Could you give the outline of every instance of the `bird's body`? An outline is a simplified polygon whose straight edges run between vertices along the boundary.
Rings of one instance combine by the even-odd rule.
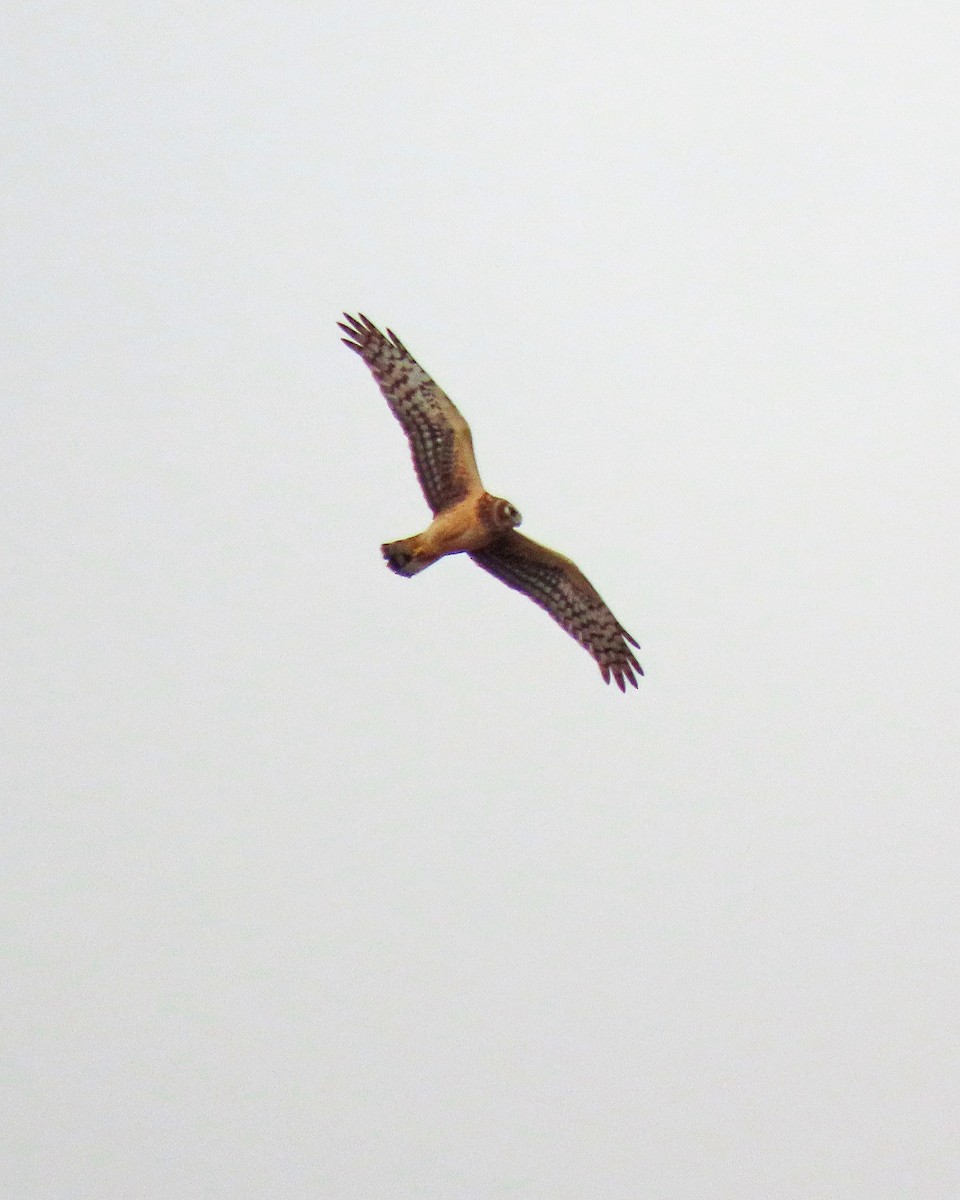
[[[383,545],[382,550],[389,566],[398,574],[412,576],[439,559],[448,555],[481,550],[488,546],[508,528],[511,523],[498,520],[497,514],[506,503],[483,491],[480,495],[472,494],[437,513],[430,525],[422,534]]]
[[[344,342],[365,360],[408,438],[416,472],[435,519],[424,532],[380,547],[389,567],[399,575],[412,576],[449,554],[463,553],[507,585],[529,596],[594,656],[607,683],[613,677],[623,692],[626,681],[637,687],[636,675],[644,673],[626,643],[638,645],[619,623],[593,587],[572,561],[515,531],[522,517],[512,504],[485,491],[477,468],[469,426],[452,402],[418,364],[389,329],[385,337],[366,317],[354,318],[345,314]]]

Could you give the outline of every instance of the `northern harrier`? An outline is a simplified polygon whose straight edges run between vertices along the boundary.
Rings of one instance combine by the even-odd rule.
[[[346,324],[340,322],[344,343],[359,354],[371,370],[385,398],[409,439],[415,471],[435,519],[424,533],[382,545],[381,549],[388,566],[399,575],[413,576],[445,555],[466,552],[477,564],[509,586],[529,596],[596,659],[605,682],[613,676],[621,691],[644,672],[626,643],[639,648],[573,561],[516,532],[522,517],[512,504],[485,492],[475,460],[470,429],[460,412],[388,328],[386,337],[362,313],[358,319],[345,314]]]

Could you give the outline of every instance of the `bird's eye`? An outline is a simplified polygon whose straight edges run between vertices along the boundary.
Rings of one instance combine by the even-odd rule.
[[[495,510],[496,514],[496,519],[501,525],[513,527],[519,524],[521,520],[520,514],[512,504],[505,500],[500,500],[497,505]]]

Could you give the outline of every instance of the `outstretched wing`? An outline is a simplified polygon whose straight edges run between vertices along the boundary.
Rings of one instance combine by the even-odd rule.
[[[626,643],[640,646],[624,629],[587,579],[572,561],[511,529],[489,547],[469,554],[475,562],[510,587],[529,596],[592,655],[599,665],[604,681],[609,683],[611,674],[622,692],[626,681],[637,687],[636,674],[643,675],[643,670]]]
[[[483,490],[474,455],[469,426],[452,402],[413,358],[391,330],[385,336],[362,314],[357,318],[344,314],[346,323],[337,323],[347,336],[342,341],[361,356],[371,370],[392,411],[402,426],[410,444],[415,469],[427,502],[435,514],[471,494]]]

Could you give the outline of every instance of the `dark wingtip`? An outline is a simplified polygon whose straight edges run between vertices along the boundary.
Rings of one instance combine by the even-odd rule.
[[[624,660],[608,665],[601,665],[600,669],[605,683],[610,684],[612,675],[614,681],[622,693],[626,691],[626,683],[630,683],[635,689],[639,688],[637,675],[643,676],[643,669],[629,653]]]
[[[365,338],[365,333],[362,327],[349,313],[343,313],[344,321],[337,321],[338,328],[352,340],[340,339],[347,345],[358,352],[362,351],[362,343]]]

